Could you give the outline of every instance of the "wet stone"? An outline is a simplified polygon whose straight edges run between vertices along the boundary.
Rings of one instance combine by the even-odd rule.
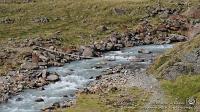
[[[44,99],[42,98],[38,98],[34,101],[37,102],[44,102]]]

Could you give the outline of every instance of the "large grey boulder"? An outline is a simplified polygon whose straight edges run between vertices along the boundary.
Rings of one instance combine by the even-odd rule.
[[[84,51],[83,51],[82,55],[86,57],[93,57],[94,55],[94,49],[93,49],[90,47],[85,47]]]

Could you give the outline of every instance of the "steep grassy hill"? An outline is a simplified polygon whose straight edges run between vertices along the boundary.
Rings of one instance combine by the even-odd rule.
[[[163,87],[166,92],[171,98],[172,95],[172,99],[178,98],[180,101],[184,101],[188,98],[192,96],[197,97],[198,100],[200,100],[200,81],[199,62],[200,38],[200,34],[193,39],[187,42],[182,43],[178,44],[175,48],[169,51],[163,55],[159,57],[158,58],[154,64],[149,68],[149,73],[156,75],[161,81]]]
[[[152,65],[151,66],[148,70],[148,72],[156,75],[157,77],[158,78],[162,78],[160,79],[164,78],[165,72],[166,74],[166,69],[169,68],[175,64],[175,63],[183,61],[185,59],[183,59],[186,54],[188,54],[196,49],[200,47],[200,36],[196,36],[195,38],[189,41],[177,44],[174,48],[170,50],[156,59],[155,63]]]
[[[157,0],[30,0],[30,2],[20,2],[21,0],[17,0],[18,2],[0,3],[0,40],[7,38],[15,38],[17,37],[22,38],[39,36],[43,36],[47,37],[52,34],[60,32],[64,38],[66,44],[72,44],[74,45],[87,43],[92,40],[91,37],[93,37],[96,39],[100,39],[104,37],[114,31],[124,31],[128,29],[133,29],[138,23],[141,18],[147,15],[147,10],[145,10],[147,6],[156,6]],[[169,7],[176,7],[177,1],[162,0],[162,5],[165,5]],[[195,3],[199,0],[192,0],[191,3]]]
[[[149,5],[151,5],[155,2],[148,0],[49,0],[35,0],[35,2],[25,3],[10,3],[0,4],[0,20],[2,24],[0,24],[0,38],[20,37],[35,36],[39,35],[42,36],[47,36],[60,31],[65,38],[66,43],[75,44],[85,41],[90,41],[90,37],[92,36],[100,38],[103,37],[113,31],[122,31],[126,25],[131,27],[135,25],[140,18],[146,14],[144,8]],[[103,26],[107,27],[108,30],[102,31]]]

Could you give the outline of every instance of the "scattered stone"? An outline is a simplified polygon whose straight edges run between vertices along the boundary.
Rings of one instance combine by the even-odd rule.
[[[182,42],[187,40],[188,38],[188,37],[180,35],[175,34],[171,34],[167,37],[168,41],[169,39],[171,43],[176,42]]]
[[[38,98],[34,101],[37,102],[44,102],[44,99],[42,98]]]
[[[42,72],[42,78],[46,78],[48,74],[47,69],[44,69]]]
[[[108,51],[115,50],[113,49],[114,45],[114,44],[110,42],[106,44],[106,50]]]
[[[16,21],[15,20],[7,17],[6,18],[2,18],[0,21],[1,24],[12,24]]]
[[[95,65],[94,67],[91,67],[95,69],[99,69],[103,68],[103,67],[99,65]]]
[[[23,100],[24,99],[20,97],[15,100],[18,102]]]
[[[86,57],[93,57],[94,55],[94,49],[90,48],[91,47],[86,47],[83,52],[82,55]]]
[[[97,28],[100,32],[104,32],[108,30],[108,28],[104,25],[101,26]]]
[[[96,80],[100,80],[102,77],[102,75],[98,75],[100,76],[96,76]]]
[[[46,23],[50,22],[50,19],[46,17],[36,17],[38,18],[34,18],[33,21],[35,23]]]
[[[38,65],[35,63],[28,62],[24,62],[21,66],[21,69],[29,70],[33,70],[38,69]]]
[[[152,53],[152,52],[146,49],[141,49],[137,51],[139,52],[138,53],[148,54]]]
[[[70,96],[67,95],[62,96],[68,98]]]
[[[59,81],[60,79],[59,80],[59,75],[56,73],[52,74],[51,74],[47,76],[47,80],[53,82]]]
[[[126,14],[126,10],[121,8],[113,8],[113,10],[114,14],[118,15],[122,15]]]
[[[117,87],[113,87],[109,90],[112,92],[115,92],[119,89]]]
[[[40,87],[40,88],[37,89],[41,91],[45,90],[44,87]]]

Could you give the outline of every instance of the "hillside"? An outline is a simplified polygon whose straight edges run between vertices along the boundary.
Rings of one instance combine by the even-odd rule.
[[[191,0],[187,1],[181,0],[0,0],[0,110],[3,112],[8,112],[9,109],[18,111],[23,110],[23,112],[35,110],[53,111],[53,110],[74,112],[75,111],[116,111],[129,112],[146,109],[157,104],[156,107],[168,103],[168,97],[178,98],[181,102],[192,96],[196,97],[200,100],[200,38],[200,9],[199,0]],[[119,59],[107,59],[107,53],[108,57],[119,56]],[[170,50],[164,53],[165,50],[171,48],[171,44],[174,44],[174,48]],[[32,106],[34,103],[34,108],[27,108],[26,104]],[[155,58],[162,53],[165,54]],[[31,93],[30,97],[26,95]]]
[[[176,77],[182,74],[196,74],[200,73],[198,71],[197,65],[193,63],[197,63],[198,59],[198,49],[200,46],[200,36],[196,36],[195,38],[189,41],[182,43],[180,43],[177,45],[171,50],[159,57],[158,58],[154,64],[149,68],[149,72],[153,74],[157,74],[158,79],[159,78],[162,78],[170,80],[172,80],[176,79]],[[175,73],[176,71],[177,69],[177,73]]]
[[[61,33],[64,40],[63,42],[68,46],[73,45],[85,44],[92,41],[93,39],[98,40],[105,37],[112,32],[116,32],[117,31],[121,32],[130,29],[134,29],[135,25],[138,25],[140,19],[148,15],[150,11],[153,11],[156,6],[156,0],[50,0],[29,0],[25,2],[22,0],[17,0],[17,2],[12,2],[8,0],[6,3],[0,3],[0,40],[7,38],[16,38],[39,37],[46,37],[50,36],[55,33]],[[179,0],[175,1],[161,0],[163,7],[171,7],[178,8],[176,3],[182,3]],[[199,0],[193,0],[189,3],[192,5],[196,4]],[[148,6],[152,9],[147,9]],[[155,19],[155,23],[156,21],[159,19]]]
[[[0,5],[0,29],[1,39],[6,38],[14,38],[18,37],[23,38],[29,37],[44,36],[48,37],[48,36],[57,32],[61,32],[66,44],[78,45],[80,43],[84,44],[90,42],[92,36],[96,39],[104,37],[114,31],[124,31],[128,27],[132,28],[139,20],[142,17],[147,13],[143,10],[147,6],[152,6],[154,2],[147,0],[113,0],[53,0],[33,0],[35,1],[25,2],[26,3],[21,2],[13,3],[14,2],[2,3]]]
[[[149,68],[148,72],[157,76],[157,78],[161,79],[162,85],[168,94],[174,98],[179,98],[183,101],[187,98],[194,96],[198,98],[199,101],[200,97],[200,93],[199,91],[200,85],[199,80],[200,82],[200,75],[199,77],[200,71],[200,65],[199,61],[200,57],[199,53],[200,49],[200,36],[198,35],[193,39],[187,42],[181,43],[177,45],[171,50],[159,57],[158,58],[153,65]]]

